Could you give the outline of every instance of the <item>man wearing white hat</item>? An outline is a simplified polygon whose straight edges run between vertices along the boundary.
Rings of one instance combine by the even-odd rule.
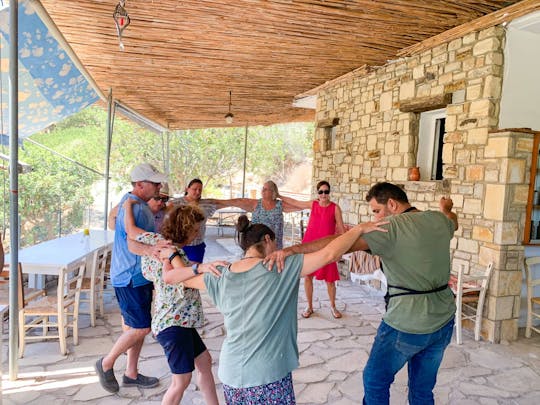
[[[125,228],[123,202],[129,198],[139,201],[133,205],[133,213],[137,227],[151,232],[155,232],[154,215],[146,203],[151,199],[158,196],[162,185],[166,180],[166,176],[147,162],[134,167],[131,172],[131,182],[134,189],[123,196],[119,204],[119,208],[115,226],[115,237],[111,265],[111,281],[117,297],[124,323],[124,330],[107,355],[97,361],[95,367],[101,384],[108,392],[115,392],[119,391],[119,385],[114,375],[113,367],[116,360],[122,353],[127,352],[127,360],[125,373],[123,379],[123,386],[137,386],[141,388],[153,388],[160,382],[157,378],[144,376],[138,372],[138,360],[145,336],[150,332],[151,320],[151,308],[153,284],[143,277],[141,269],[141,255],[153,255],[155,247],[140,244],[134,245],[130,241],[130,247],[136,254],[128,249],[128,241]]]

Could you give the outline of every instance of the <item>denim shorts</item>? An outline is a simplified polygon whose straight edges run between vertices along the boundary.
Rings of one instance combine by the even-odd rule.
[[[190,261],[200,263],[202,263],[204,258],[206,245],[203,241],[203,243],[197,245],[189,246],[185,246],[182,248],[186,254]]]
[[[164,350],[170,369],[173,374],[183,374],[192,372],[195,368],[194,363],[195,358],[207,350],[200,336],[195,328],[186,328],[178,326],[172,326],[158,333],[156,338]]]
[[[151,283],[137,287],[133,287],[130,283],[127,287],[115,287],[115,292],[124,322],[124,324],[132,328],[138,329],[151,328],[151,309],[153,290],[153,284]]]

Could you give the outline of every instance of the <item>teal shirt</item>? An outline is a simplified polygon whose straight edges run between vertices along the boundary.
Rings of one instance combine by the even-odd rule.
[[[233,273],[227,268],[220,268],[222,276],[217,278],[208,273],[203,276],[209,295],[224,317],[224,323],[227,333],[221,350],[218,374],[220,379],[224,384],[237,388],[253,387],[274,382],[281,379],[298,366],[297,327],[297,314],[298,292],[300,274],[303,263],[303,255],[295,255],[287,257],[284,272],[269,271],[260,263],[244,273]]]
[[[450,272],[450,242],[454,233],[454,223],[443,214],[435,211],[425,211],[423,212],[411,212],[385,218],[391,222],[386,226],[389,233],[373,232],[363,235],[372,253],[381,257],[384,272],[389,284],[421,291],[431,290],[448,283]],[[391,298],[384,319],[387,324],[399,331],[416,334],[423,334],[435,332],[443,326],[454,316],[456,308],[452,291],[448,288],[442,291],[434,293],[399,296]],[[405,291],[389,287],[389,294],[399,293]]]

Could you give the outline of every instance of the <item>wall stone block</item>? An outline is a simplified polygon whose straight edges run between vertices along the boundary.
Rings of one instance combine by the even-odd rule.
[[[463,213],[468,214],[474,214],[476,215],[481,214],[482,210],[482,201],[477,199],[466,198],[464,199],[463,208]]]
[[[402,84],[401,84],[399,92],[399,100],[403,100],[413,98],[415,95],[415,83],[414,81],[410,81]]]
[[[514,296],[497,296],[491,295],[487,297],[488,299],[488,306],[487,317],[491,320],[497,321],[506,319],[510,319],[513,317],[514,305]]]
[[[505,215],[504,205],[506,194],[506,188],[504,185],[494,184],[486,184],[486,191],[485,200],[490,203],[484,206],[484,217],[487,218],[500,221],[504,220],[504,213]]]
[[[502,78],[498,77],[491,76],[487,76],[485,79],[484,88],[482,96],[486,98],[498,98],[501,96],[502,86]]]
[[[481,99],[470,102],[469,113],[471,117],[483,117],[489,115],[493,110],[493,105],[489,99]]]
[[[500,335],[497,343],[502,342],[508,342],[516,340],[518,337],[518,319],[507,319],[509,320],[504,320],[500,322]]]
[[[501,182],[511,184],[519,184],[524,183],[526,175],[526,160],[522,159],[503,159],[500,161],[501,173]]]
[[[493,233],[492,229],[485,227],[478,226],[474,226],[473,229],[473,238],[480,241],[489,242],[493,242]]]
[[[511,142],[510,138],[506,137],[489,137],[487,144],[484,151],[484,156],[490,158],[500,158],[509,156],[511,146]]]
[[[486,53],[498,50],[501,46],[501,43],[499,39],[495,37],[491,37],[478,41],[473,47],[473,55],[476,56],[482,55]]]
[[[476,254],[479,252],[479,245],[477,241],[469,239],[463,238],[458,238],[458,249],[465,252]]]
[[[489,128],[486,127],[482,128],[477,128],[468,130],[467,135],[467,141],[469,144],[480,145],[485,145],[486,142],[488,138],[488,129]]]
[[[518,243],[519,235],[520,234],[518,224],[515,222],[497,222],[495,225],[494,242],[500,245],[515,245]]]
[[[470,165],[466,167],[466,175],[465,180],[473,182],[478,181],[482,181],[484,178],[484,169],[485,169],[483,165]]]

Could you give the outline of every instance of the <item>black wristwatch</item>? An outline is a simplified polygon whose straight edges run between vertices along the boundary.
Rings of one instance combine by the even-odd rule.
[[[198,270],[199,264],[200,263],[195,263],[191,266],[192,268],[192,272],[193,270],[194,275],[198,275],[200,274]]]
[[[181,255],[177,252],[179,251],[176,251],[170,255],[168,259],[171,264],[175,257],[179,257]]]

